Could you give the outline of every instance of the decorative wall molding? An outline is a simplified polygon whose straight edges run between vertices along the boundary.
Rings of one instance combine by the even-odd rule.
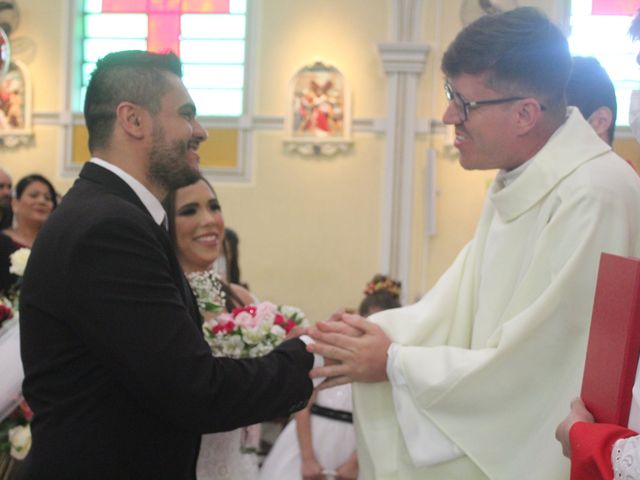
[[[408,73],[421,74],[425,66],[430,46],[424,43],[404,42],[387,42],[378,44],[378,49],[383,65],[385,73]]]
[[[202,125],[206,128],[237,128],[254,131],[267,130],[271,130],[275,131],[284,129],[285,116],[267,115],[257,115],[252,118],[247,117],[237,118],[206,117],[201,119]],[[44,111],[33,113],[33,125],[49,125],[62,126],[70,124],[83,124],[82,116],[79,113],[72,122],[66,112]],[[384,133],[386,130],[386,119],[383,117],[363,117],[353,119],[352,130],[356,132],[371,133]],[[431,132],[429,122],[425,120],[418,120],[417,133],[423,134],[427,134]]]

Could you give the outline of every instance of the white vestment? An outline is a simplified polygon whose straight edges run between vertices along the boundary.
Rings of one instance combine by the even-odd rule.
[[[571,399],[579,395],[600,252],[640,257],[640,179],[630,166],[601,141],[576,109],[571,109],[568,118],[530,162],[524,172],[503,189],[498,181],[491,186],[475,236],[428,294],[416,304],[372,316],[396,345],[395,363],[387,365],[392,378],[402,378],[403,383],[354,384],[355,421],[358,438],[358,454],[362,480],[428,479],[563,480],[569,477],[569,463],[554,438],[555,427],[565,416]],[[447,452],[462,452],[459,457],[443,462]],[[429,430],[442,435],[443,440],[434,440]]]

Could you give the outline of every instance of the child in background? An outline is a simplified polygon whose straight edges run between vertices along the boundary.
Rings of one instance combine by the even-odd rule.
[[[325,480],[332,479],[341,480],[356,479],[358,475],[358,463],[356,453],[355,434],[352,422],[351,384],[347,384],[320,391],[312,397],[307,407],[296,414],[294,418],[283,431],[264,463],[259,476],[259,480]],[[360,305],[359,314],[365,317],[380,311],[401,306],[399,302],[401,283],[378,273],[367,285],[364,292],[365,296]]]

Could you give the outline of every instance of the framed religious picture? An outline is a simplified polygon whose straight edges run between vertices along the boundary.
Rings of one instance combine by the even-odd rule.
[[[28,142],[32,136],[31,115],[31,84],[27,69],[21,62],[14,60],[10,63],[8,71],[0,81],[0,142],[6,146],[11,147]]]
[[[350,93],[347,81],[342,73],[336,68],[318,61],[302,68],[293,76],[289,84],[288,109],[285,123],[286,133],[285,143],[288,149],[308,155],[318,154],[332,155],[340,151],[346,151],[351,144],[351,132]]]

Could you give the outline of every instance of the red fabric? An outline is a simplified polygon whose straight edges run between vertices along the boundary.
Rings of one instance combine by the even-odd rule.
[[[638,8],[638,0],[592,0],[592,15],[611,15],[634,16]]]
[[[611,455],[614,443],[620,439],[636,435],[637,433],[624,427],[610,424],[575,422],[570,431],[571,457],[571,480],[611,480],[613,476],[613,468],[611,460]]]

